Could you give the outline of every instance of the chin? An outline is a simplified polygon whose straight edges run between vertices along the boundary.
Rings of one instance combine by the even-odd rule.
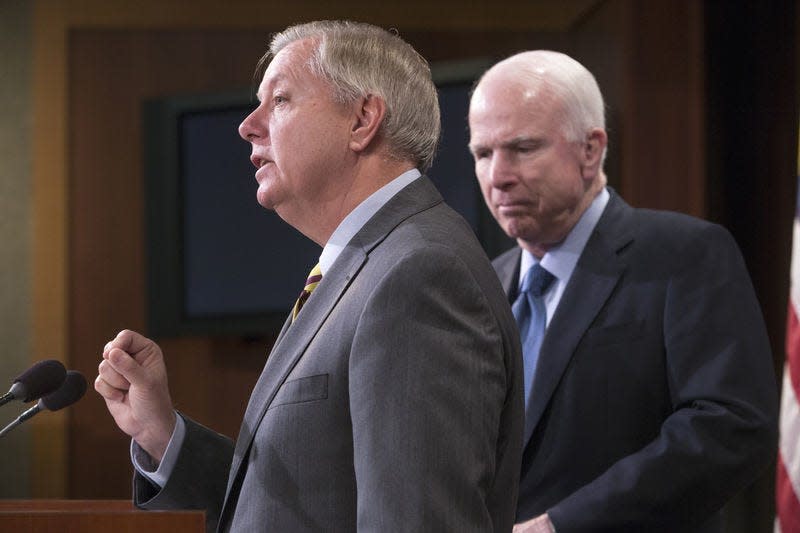
[[[506,220],[502,227],[504,231],[510,238],[517,239],[524,238],[526,233],[525,228],[518,220]]]
[[[504,231],[509,237],[518,241],[533,242],[537,242],[541,235],[534,231],[530,227],[520,224],[510,223],[503,227]]]
[[[257,202],[264,208],[268,210],[275,210],[275,204],[269,196],[268,194],[259,191],[256,196]]]

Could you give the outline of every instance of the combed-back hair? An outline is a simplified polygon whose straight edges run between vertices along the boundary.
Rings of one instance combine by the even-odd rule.
[[[331,84],[334,100],[345,105],[370,94],[383,98],[386,108],[386,116],[378,131],[388,145],[389,155],[396,159],[412,161],[423,173],[429,168],[435,155],[440,135],[440,115],[437,93],[427,61],[410,45],[396,34],[369,24],[347,21],[315,21],[292,26],[273,36],[268,51],[259,62],[256,75],[260,78],[270,62],[283,48],[296,41],[311,40],[317,44],[307,65],[314,74]]]

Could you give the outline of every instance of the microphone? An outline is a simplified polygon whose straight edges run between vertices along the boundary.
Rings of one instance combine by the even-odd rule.
[[[24,402],[30,402],[54,391],[65,381],[66,371],[62,363],[56,360],[47,360],[38,362],[15,379],[9,392],[0,397],[0,406],[14,400],[20,400]]]
[[[27,420],[31,418],[43,410],[56,411],[68,406],[78,401],[85,394],[87,387],[87,383],[85,378],[79,371],[71,371],[66,372],[66,377],[60,387],[55,391],[40,399],[37,404],[24,412],[15,420],[0,431],[0,438],[4,437],[10,431]]]

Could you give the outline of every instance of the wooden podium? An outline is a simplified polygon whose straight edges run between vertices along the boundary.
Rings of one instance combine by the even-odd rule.
[[[0,500],[0,531],[19,533],[197,533],[204,533],[205,529],[204,511],[145,511],[135,508],[130,500]]]

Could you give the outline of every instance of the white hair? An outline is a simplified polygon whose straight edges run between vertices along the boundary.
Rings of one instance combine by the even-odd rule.
[[[490,68],[483,76],[498,70],[506,70],[513,73],[521,84],[536,86],[541,85],[551,88],[563,106],[564,119],[562,132],[567,141],[574,142],[583,142],[590,130],[597,128],[605,130],[605,104],[598,84],[592,73],[576,60],[563,53],[545,50],[523,52],[513,55]]]

